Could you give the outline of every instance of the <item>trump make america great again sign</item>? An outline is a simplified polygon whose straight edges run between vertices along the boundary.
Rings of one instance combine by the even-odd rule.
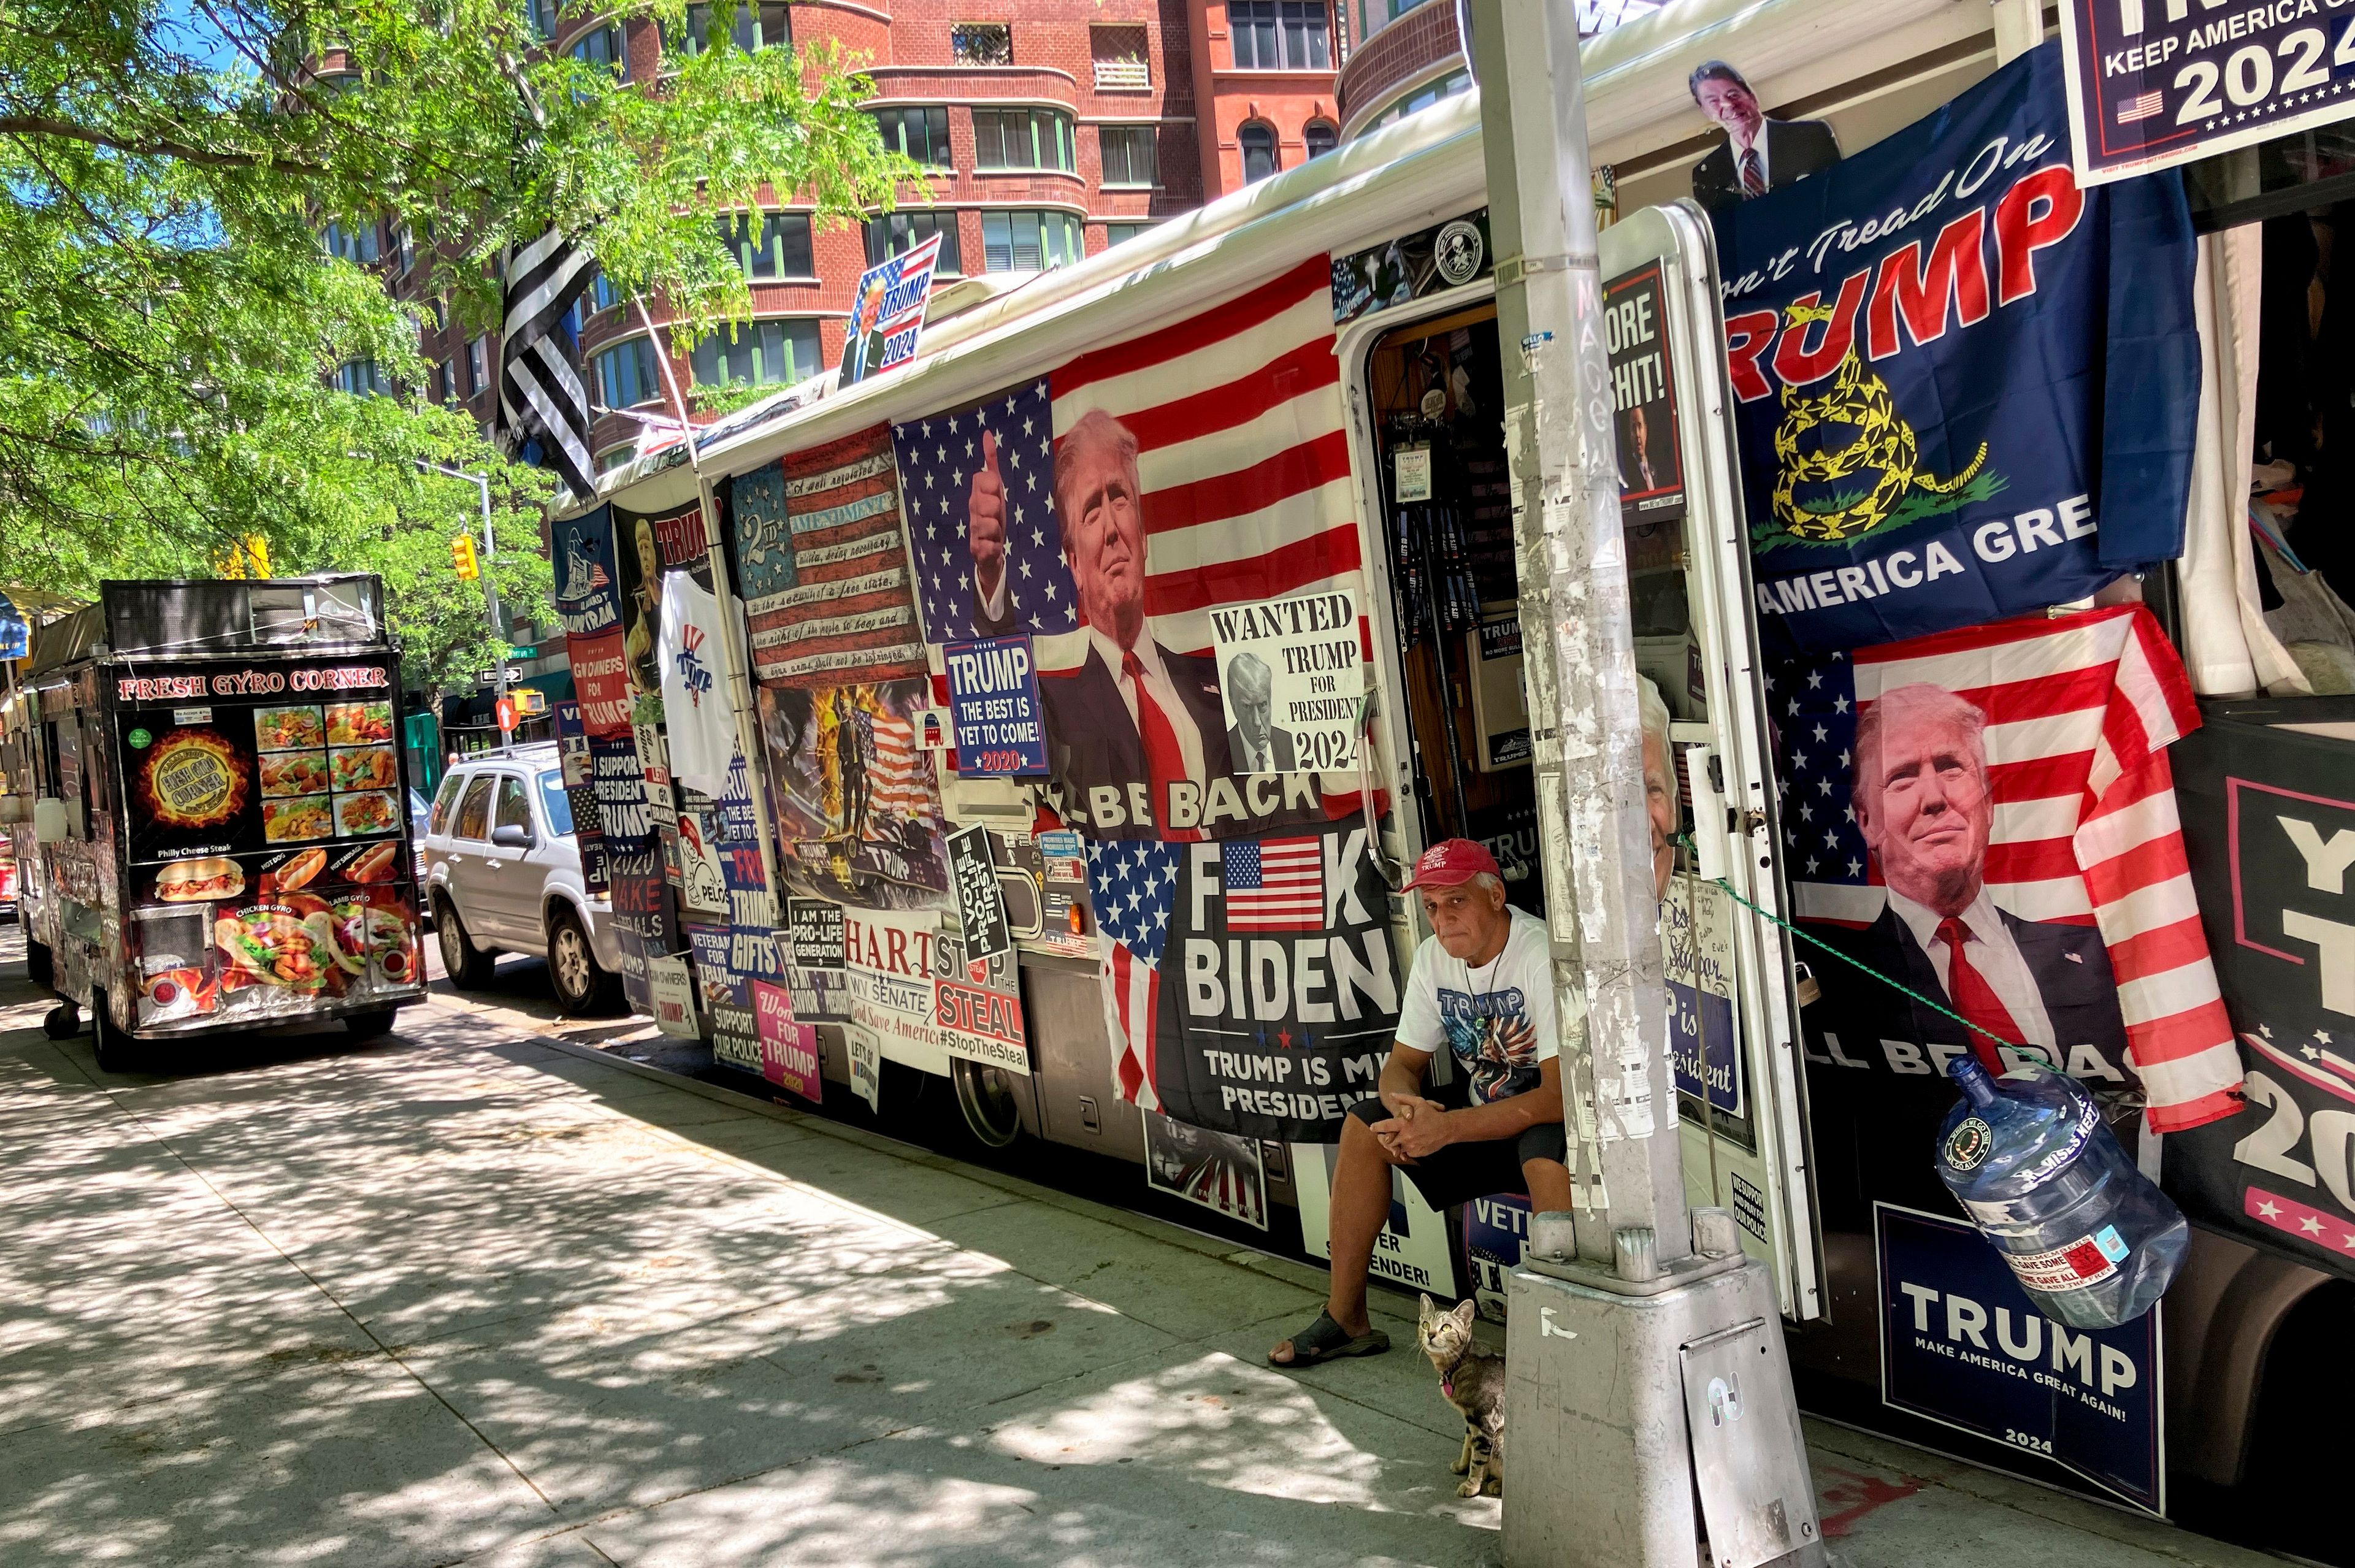
[[[2081,190],[2069,168],[2059,51],[2046,45],[1912,126],[1813,177],[1718,214],[1728,346],[1760,618],[1768,640],[1812,651],[1859,647],[1977,624],[2088,596],[2126,571],[2179,554],[2194,437],[2200,353],[2191,302],[2196,245],[2179,179],[2163,175]]]

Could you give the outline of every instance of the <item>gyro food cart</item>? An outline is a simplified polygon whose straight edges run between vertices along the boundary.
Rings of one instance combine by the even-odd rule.
[[[27,904],[29,967],[63,998],[48,1021],[53,1037],[76,1033],[88,1011],[102,1067],[182,1058],[196,1040],[223,1031],[338,1018],[363,1039],[388,1030],[399,1007],[423,996],[417,894],[400,734],[399,655],[385,625],[382,583],[371,575],[271,581],[105,582],[99,603],[48,632],[29,662],[27,687],[35,703],[14,734],[32,805],[34,859],[21,869],[46,895]]]

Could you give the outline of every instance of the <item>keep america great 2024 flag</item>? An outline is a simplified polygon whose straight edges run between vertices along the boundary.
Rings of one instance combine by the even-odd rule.
[[[1760,618],[1769,638],[1803,652],[1847,649],[1966,626],[2085,597],[2127,571],[2179,554],[2195,435],[2200,359],[2192,298],[2197,248],[2179,177],[2169,172],[2080,191],[2071,174],[2062,59],[2055,41],[2017,60],[1918,123],[1821,173],[1717,215],[1729,354]]]

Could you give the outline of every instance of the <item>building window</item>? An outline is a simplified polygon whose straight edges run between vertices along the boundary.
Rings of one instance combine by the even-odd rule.
[[[472,338],[467,347],[468,372],[467,396],[471,398],[485,391],[489,384],[489,360],[487,334]]]
[[[945,169],[953,167],[947,108],[941,105],[885,107],[872,112],[887,151],[896,151],[926,166]]]
[[[601,268],[593,276],[588,290],[592,313],[613,309],[625,303],[624,297]]]
[[[868,219],[866,248],[868,266],[878,265],[890,257],[901,254],[937,232],[943,239],[935,268],[941,274],[962,275],[962,270],[956,214],[953,211],[920,210],[882,215]]]
[[[986,272],[1040,271],[1077,261],[1084,256],[1082,223],[1076,217],[1059,211],[986,211],[982,216],[985,248],[985,264]]]
[[[757,280],[815,278],[810,220],[806,213],[765,213],[756,230],[751,214],[740,214],[719,224],[722,241],[736,258],[748,278]]]
[[[609,409],[623,409],[662,398],[663,392],[654,347],[649,337],[639,336],[598,354],[594,360],[603,403]]]
[[[607,68],[618,80],[627,80],[629,74],[622,31],[618,26],[610,25],[590,31],[573,43],[569,52],[577,60]]]
[[[1151,86],[1148,32],[1144,25],[1092,25],[1090,32],[1093,85],[1096,91],[1148,91]]]
[[[975,166],[982,170],[1056,170],[1075,174],[1076,163],[1072,123],[1068,115],[1048,109],[976,109],[973,111],[975,128]]]
[[[1242,157],[1244,181],[1249,183],[1266,178],[1277,172],[1279,167],[1275,133],[1273,128],[1263,123],[1253,123],[1243,125],[1239,132],[1239,142]]]
[[[397,223],[392,229],[397,253],[399,272],[404,275],[413,268],[415,263],[413,240],[410,229],[406,224]]]
[[[336,384],[340,390],[357,395],[384,396],[390,389],[373,358],[358,358],[343,363],[336,374]]]
[[[1332,151],[1337,144],[1337,130],[1331,123],[1323,121],[1311,121],[1304,127],[1304,141],[1306,157],[1314,159]]]
[[[739,48],[750,52],[767,48],[790,47],[791,37],[788,6],[780,0],[758,3],[753,0],[716,0],[721,11],[733,10],[733,25],[727,35]],[[713,5],[698,2],[687,5],[684,37],[677,41],[677,52],[696,56],[710,46]],[[663,28],[665,48],[675,47],[668,25]]]
[[[727,327],[698,344],[691,353],[694,381],[698,387],[713,387],[730,383],[757,385],[791,385],[807,378],[820,368],[817,325],[811,319],[786,321],[764,321]]]
[[[322,234],[322,242],[328,253],[359,265],[372,264],[378,260],[380,252],[377,226],[373,223],[350,227],[336,221],[328,225]]]
[[[559,0],[527,0],[530,23],[536,34],[544,42],[553,38],[558,25]]]
[[[1468,72],[1459,69],[1440,80],[1413,90],[1394,101],[1369,121],[1365,130],[1369,131],[1389,125],[1405,115],[1431,107],[1440,101],[1467,90],[1471,84]]]
[[[1228,17],[1235,69],[1302,71],[1330,69],[1330,30],[1324,0],[1229,0]]]
[[[1010,24],[961,24],[951,27],[952,59],[960,66],[1010,66],[1014,63]]]
[[[621,466],[630,462],[634,455],[636,444],[633,442],[609,449],[598,454],[595,460],[596,469],[601,474]]]
[[[1150,222],[1109,222],[1104,225],[1107,246],[1118,245],[1145,233],[1156,225]]]
[[[1157,182],[1156,145],[1157,127],[1151,125],[1104,125],[1100,127],[1100,144],[1103,184],[1152,186]]]

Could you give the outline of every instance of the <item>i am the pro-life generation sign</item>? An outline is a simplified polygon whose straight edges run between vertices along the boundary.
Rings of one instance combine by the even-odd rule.
[[[2165,168],[2355,115],[2355,16],[2342,0],[2063,0],[2061,5],[2074,168],[2080,184],[2096,184]]]

